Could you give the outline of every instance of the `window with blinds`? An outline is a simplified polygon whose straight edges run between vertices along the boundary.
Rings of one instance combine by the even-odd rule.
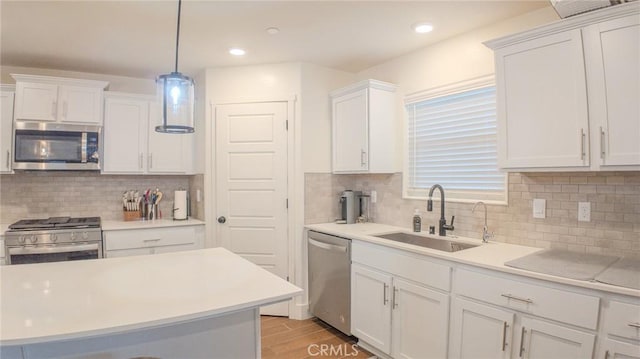
[[[429,94],[423,94],[416,100],[407,99],[406,105],[407,119],[407,147],[408,157],[406,163],[404,184],[406,197],[425,198],[431,185],[440,184],[445,190],[446,198],[462,201],[482,201],[498,203],[506,203],[507,198],[506,183],[506,175],[498,170],[497,161],[496,102],[495,85],[491,85],[455,87]]]

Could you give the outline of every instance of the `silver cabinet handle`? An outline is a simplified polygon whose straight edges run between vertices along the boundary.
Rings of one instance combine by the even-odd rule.
[[[6,169],[9,169],[10,167],[10,152],[11,151],[7,150],[6,159]]]
[[[609,352],[607,349],[605,352],[604,359],[608,359],[609,357]]]
[[[366,156],[367,158],[366,154],[368,153],[363,150],[361,150],[361,166],[365,166],[366,164]]]
[[[501,294],[501,296],[506,298],[530,304],[534,303],[533,302],[533,300],[528,298],[523,298],[511,295],[512,294]]]
[[[502,345],[502,351],[505,351],[506,345],[506,336],[508,324],[505,320],[505,322],[503,322],[503,328]]]
[[[388,303],[387,294],[388,285],[385,282],[383,285],[383,305],[386,305]]]
[[[161,238],[156,238],[152,239],[144,239],[143,242],[156,242],[161,240]]]
[[[393,307],[394,309],[398,307],[398,304],[396,299],[396,295],[398,292],[397,286],[396,288],[394,285],[393,291],[393,295],[392,299]]]
[[[636,322],[631,322],[627,324],[628,326],[638,329],[640,329],[640,323]]]
[[[600,127],[600,155],[601,159],[604,159],[605,157],[605,146],[604,148],[605,142],[605,135],[604,131],[602,127]]]
[[[583,159],[584,160],[586,155],[585,150],[585,137],[584,129],[581,129],[580,132],[581,150],[581,159]]]
[[[522,357],[524,350],[524,339],[525,333],[526,331],[524,326],[523,325],[521,333],[520,348],[519,353],[519,357]]]

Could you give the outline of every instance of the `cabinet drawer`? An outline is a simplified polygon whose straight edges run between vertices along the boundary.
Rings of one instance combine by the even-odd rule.
[[[184,227],[171,227],[147,229],[125,230],[104,232],[105,249],[108,251],[126,249],[174,245],[189,244],[196,244],[196,226],[186,226]]]
[[[386,247],[373,244],[354,241],[352,245],[352,261],[372,267],[431,287],[447,291],[450,291],[450,276],[451,268],[446,265],[433,262],[417,254],[410,253],[406,253]]]
[[[598,318],[600,298],[546,287],[510,279],[492,276],[459,268],[455,275],[455,292],[461,295],[546,318],[552,319],[590,329],[596,329]]]
[[[605,312],[604,325],[605,331],[609,334],[631,339],[640,340],[640,304],[631,304],[614,301],[611,301],[609,307]]]

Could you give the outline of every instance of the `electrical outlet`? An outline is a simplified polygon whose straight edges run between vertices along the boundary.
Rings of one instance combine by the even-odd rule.
[[[579,202],[578,205],[578,221],[589,222],[590,222],[591,211],[591,207],[590,202]]]
[[[197,189],[196,192],[196,200],[197,202],[201,202],[201,193],[200,189]]]
[[[546,216],[546,200],[544,199],[533,199],[533,217],[536,218],[545,218]]]
[[[371,190],[370,193],[370,202],[372,203],[376,203],[377,201],[377,192],[375,190]]]

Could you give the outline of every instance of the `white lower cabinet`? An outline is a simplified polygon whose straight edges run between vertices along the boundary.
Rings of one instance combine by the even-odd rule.
[[[172,227],[141,229],[123,230],[103,231],[104,249],[104,256],[108,258],[140,255],[165,253],[204,248],[204,226],[183,226],[181,227]]]
[[[615,300],[610,300],[605,308],[604,319],[603,324],[605,336],[601,342],[598,358],[611,359],[640,359],[640,299],[636,298],[634,303],[628,302],[622,302]]]
[[[447,358],[447,350],[449,311],[449,295],[445,292],[450,286],[450,267],[430,261],[417,255],[406,254],[383,247],[373,245],[354,243],[352,247],[352,283],[351,287],[352,315],[351,331],[360,341],[393,358]]]
[[[452,328],[450,350],[450,357],[455,358],[482,359],[503,359],[511,357],[510,352],[513,345],[512,338],[515,316],[513,312],[496,308],[455,297],[452,301],[451,324]]]
[[[516,348],[517,356],[528,359],[538,359],[557,358],[572,359],[590,358],[593,356],[595,341],[595,334],[588,333],[580,330],[573,329],[553,323],[546,322],[522,316],[518,334],[520,337],[519,344]]]
[[[633,344],[606,338],[608,339],[603,340],[602,350],[603,354],[598,357],[606,359],[640,359],[640,344]]]

